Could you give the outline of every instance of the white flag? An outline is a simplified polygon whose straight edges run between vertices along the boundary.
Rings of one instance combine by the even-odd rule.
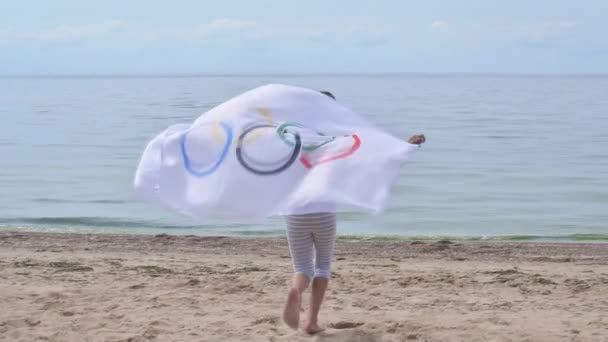
[[[327,211],[356,210],[377,213],[383,210],[391,187],[408,156],[416,147],[377,128],[365,119],[326,95],[314,90],[290,86],[272,84],[253,89],[227,101],[205,113],[192,123],[171,126],[152,140],[144,151],[135,175],[135,188],[144,198],[155,201],[178,212],[200,219],[211,217],[259,218],[271,216]]]

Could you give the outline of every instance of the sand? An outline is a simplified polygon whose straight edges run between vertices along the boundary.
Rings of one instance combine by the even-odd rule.
[[[393,241],[369,241],[339,240],[333,276],[320,319],[327,331],[315,336],[291,330],[282,323],[280,317],[291,267],[285,239],[244,239],[213,237],[194,237],[0,232],[0,341],[381,341],[608,341],[608,244],[547,244],[505,242]]]

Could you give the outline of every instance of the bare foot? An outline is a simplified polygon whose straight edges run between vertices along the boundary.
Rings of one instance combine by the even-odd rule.
[[[313,324],[309,323],[304,329],[306,333],[310,334],[311,335],[319,333],[325,330],[325,329],[318,326],[318,324]]]
[[[301,296],[297,288],[291,288],[288,293],[288,298],[284,310],[283,315],[283,319],[286,324],[292,329],[297,330],[299,326],[300,306]]]

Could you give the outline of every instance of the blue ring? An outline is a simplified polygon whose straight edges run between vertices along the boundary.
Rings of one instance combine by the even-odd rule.
[[[189,131],[184,132],[180,138],[180,148],[183,159],[185,169],[192,175],[198,177],[204,177],[209,175],[215,172],[226,158],[232,142],[233,138],[232,128],[227,124],[221,121],[220,124],[224,130],[227,136],[226,141],[222,151],[217,161],[212,165],[206,169],[201,171],[195,170],[190,159],[187,154],[186,149],[186,136]]]

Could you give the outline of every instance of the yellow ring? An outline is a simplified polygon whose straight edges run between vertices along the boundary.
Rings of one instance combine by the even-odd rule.
[[[217,142],[221,144],[225,143],[226,138],[225,133],[220,124],[220,121],[224,115],[223,113],[213,126],[212,133],[213,137]],[[274,125],[274,120],[270,113],[272,111],[266,107],[259,107],[255,109],[265,120],[269,125]],[[248,144],[262,137],[266,133],[259,132],[259,131],[251,134],[250,136],[243,140],[243,145]]]

